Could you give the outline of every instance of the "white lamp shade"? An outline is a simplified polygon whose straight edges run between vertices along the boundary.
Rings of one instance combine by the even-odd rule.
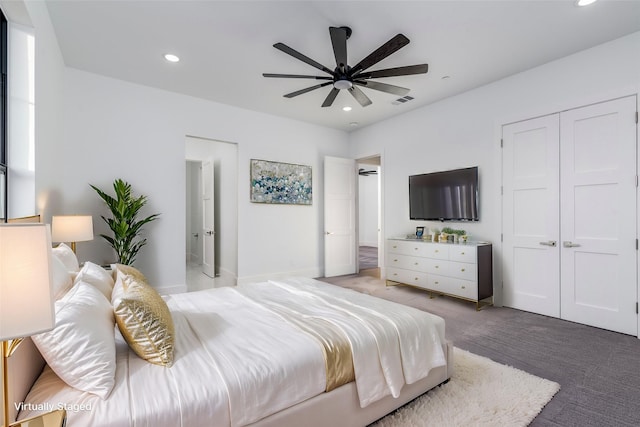
[[[93,240],[94,237],[93,230],[92,216],[84,215],[71,215],[67,216],[52,216],[52,240],[55,242],[77,242]]]
[[[6,224],[0,226],[0,340],[6,340],[28,336],[52,329],[55,324],[54,303],[52,293],[51,262],[51,240],[49,228],[46,224]]]

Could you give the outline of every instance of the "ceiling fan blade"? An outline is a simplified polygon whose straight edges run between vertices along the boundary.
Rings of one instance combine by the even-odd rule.
[[[352,87],[348,89],[349,93],[359,102],[362,107],[365,107],[372,104],[372,101],[356,86],[352,86]]]
[[[321,64],[304,55],[288,46],[282,43],[277,43],[272,45],[277,49],[292,56],[297,59],[306,63],[310,65],[331,75],[333,75],[333,71]]]
[[[332,84],[332,82],[327,82],[325,83],[324,83],[313,86],[293,92],[284,95],[284,97],[291,98],[311,91],[328,85]]]
[[[367,69],[373,65],[379,62],[393,53],[405,46],[410,42],[408,38],[402,34],[398,34],[392,38],[354,66],[351,70],[351,75],[354,76],[359,72]]]
[[[345,72],[348,63],[347,56],[347,29],[343,27],[330,27],[329,30],[332,44],[337,67],[343,72]]]
[[[362,73],[353,77],[360,79],[378,78],[385,77],[405,76],[406,75],[423,74],[428,72],[428,64],[419,64],[421,65],[416,65],[399,67],[380,70],[376,70],[368,72]]]
[[[406,96],[410,91],[410,89],[394,85],[372,81],[359,81],[358,80],[354,81],[354,85],[355,84],[366,87],[370,89],[376,90],[400,96]]]
[[[333,103],[339,92],[339,89],[333,88],[329,93],[322,105],[322,107],[330,107]]]
[[[333,77],[323,76],[302,75],[284,74],[263,73],[263,77],[276,78],[294,78],[305,79],[328,80],[333,80]]]

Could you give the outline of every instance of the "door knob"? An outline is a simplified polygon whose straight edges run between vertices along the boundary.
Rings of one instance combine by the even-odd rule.
[[[564,241],[563,243],[563,247],[568,248],[579,247],[582,245],[574,243],[573,243],[570,241]]]
[[[539,242],[540,245],[548,246],[552,247],[556,247],[557,242],[555,241],[550,241],[552,240],[544,242]]]
[[[205,231],[205,234],[209,236],[213,235],[214,233],[214,232],[210,230],[206,230],[208,231]]]
[[[334,232],[330,232],[328,231],[324,233],[327,235],[332,235],[333,233]]]

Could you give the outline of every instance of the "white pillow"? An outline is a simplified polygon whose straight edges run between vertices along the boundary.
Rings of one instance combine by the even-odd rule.
[[[110,302],[114,282],[112,275],[100,266],[94,263],[87,261],[80,270],[75,279],[75,283],[81,282],[89,283],[98,289]]]
[[[79,282],[60,300],[56,302],[56,327],[51,331],[32,336],[34,342],[49,366],[65,383],[77,389],[98,395],[104,399],[109,395],[115,383],[116,358],[114,329],[115,323],[112,306],[100,291],[88,283]]]
[[[52,256],[51,262],[52,272],[52,285],[54,298],[56,301],[62,298],[73,285],[73,280],[66,267],[58,257]]]
[[[52,249],[53,254],[66,266],[69,272],[78,272],[80,268],[76,254],[64,243],[60,243],[58,246]]]
[[[116,278],[115,283],[113,288],[110,302],[111,302],[112,306],[115,306],[116,302],[120,300],[124,293],[123,281],[126,276],[121,270],[117,269],[116,272]]]

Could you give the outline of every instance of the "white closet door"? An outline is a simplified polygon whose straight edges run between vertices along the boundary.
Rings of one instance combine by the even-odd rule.
[[[636,125],[635,120],[636,100],[633,96],[568,111],[561,114],[561,231],[561,314],[564,319],[629,334],[636,335],[638,326],[636,310],[637,292],[636,269]]]
[[[503,251],[504,255],[503,286],[504,305],[510,307],[556,317],[560,316],[559,263],[559,127],[558,114],[503,126]]]

